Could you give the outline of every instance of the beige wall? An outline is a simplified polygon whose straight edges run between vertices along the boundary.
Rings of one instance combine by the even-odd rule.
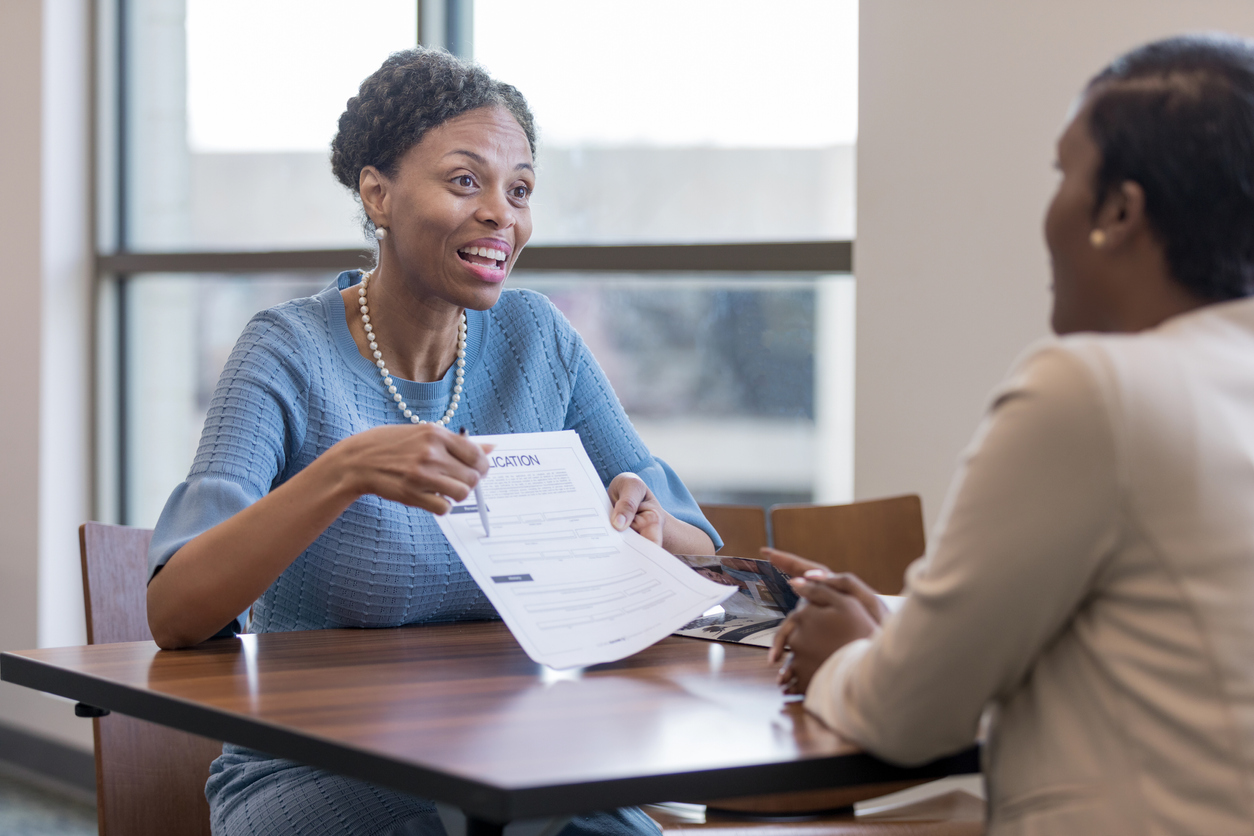
[[[929,521],[934,520],[961,449],[970,438],[991,390],[1026,344],[1047,333],[1049,267],[1039,228],[1053,185],[1053,144],[1071,101],[1088,78],[1114,56],[1141,42],[1180,32],[1222,29],[1254,36],[1254,4],[1230,0],[1051,0],[1047,3],[1009,3],[1002,0],[866,0],[861,7],[856,273],[858,283],[855,487],[860,498],[903,492],[921,492]]]
[[[76,525],[87,515],[87,310],[89,293],[87,205],[87,1],[83,0],[6,0],[0,34],[0,110],[5,116],[0,156],[0,249],[5,269],[0,274],[0,293],[8,302],[4,324],[0,329],[0,507],[0,650],[84,642]],[[90,749],[90,724],[74,717],[70,702],[0,683],[0,723]]]

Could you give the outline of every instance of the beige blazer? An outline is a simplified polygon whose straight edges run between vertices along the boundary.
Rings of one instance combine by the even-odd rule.
[[[892,762],[916,764],[970,745],[986,708],[991,719],[984,763],[990,803],[989,834],[1190,834],[1254,834],[1254,299],[1207,306],[1136,335],[1077,335],[1046,342],[1031,350],[997,392],[951,486],[929,552],[908,571],[907,601],[874,638],[850,644],[826,661],[809,688],[805,705],[845,735]]]

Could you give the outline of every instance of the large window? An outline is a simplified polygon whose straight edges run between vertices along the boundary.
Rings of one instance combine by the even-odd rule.
[[[523,91],[535,111],[540,132],[534,237],[510,283],[547,293],[589,342],[647,444],[673,465],[702,501],[845,500],[851,498],[853,283],[849,270],[856,129],[857,4],[852,0],[404,0],[117,0],[102,15],[100,299],[102,328],[100,513],[132,524],[152,525],[169,491],[186,476],[217,375],[239,331],[255,310],[324,288],[338,270],[363,264],[357,203],[330,175],[327,149],[344,102],[389,52],[423,42],[450,45]]]

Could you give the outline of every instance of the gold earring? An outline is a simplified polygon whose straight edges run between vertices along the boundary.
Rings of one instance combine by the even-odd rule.
[[[1091,231],[1089,238],[1090,244],[1097,249],[1101,249],[1106,244],[1107,238],[1106,234],[1101,228],[1096,228]]]

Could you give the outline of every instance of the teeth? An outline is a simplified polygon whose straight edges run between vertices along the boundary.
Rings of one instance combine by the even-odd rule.
[[[499,261],[505,260],[507,256],[505,252],[497,249],[482,247],[473,246],[460,248],[458,251],[471,255],[489,258]]]

